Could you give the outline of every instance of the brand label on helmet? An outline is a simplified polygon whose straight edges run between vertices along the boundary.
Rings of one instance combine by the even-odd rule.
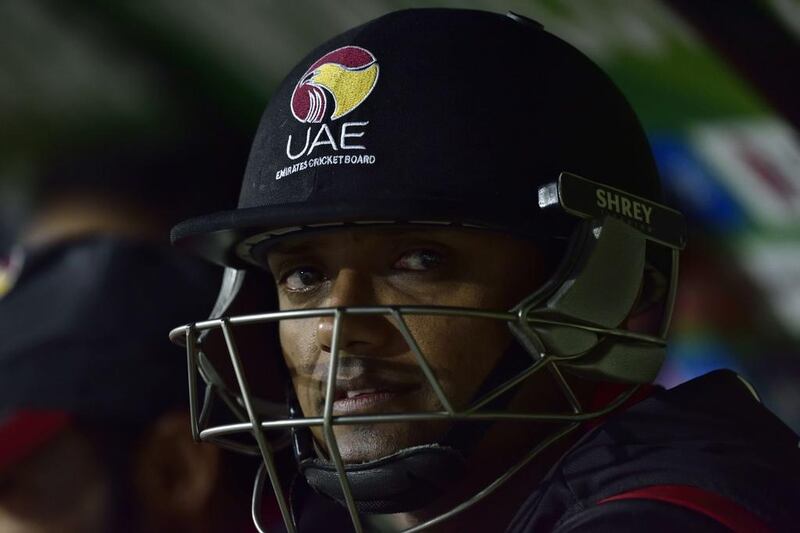
[[[682,214],[668,207],[606,185],[589,180],[573,174],[563,173],[559,176],[558,187],[558,201],[567,212],[585,218],[600,218],[608,215],[621,219],[639,230],[651,239],[674,248],[683,248],[685,244],[685,222]],[[540,206],[545,206],[541,200],[544,192],[540,191]]]
[[[325,54],[308,68],[294,88],[290,101],[291,113],[298,122],[309,124],[303,136],[289,135],[286,144],[286,155],[290,163],[276,172],[275,180],[312,167],[347,164],[374,164],[376,156],[366,153],[341,153],[368,150],[363,141],[369,121],[337,122],[341,118],[353,111],[363,103],[371,93],[377,83],[379,75],[379,66],[373,54],[364,48],[353,46],[345,46]]]
[[[600,209],[607,209],[630,219],[650,225],[653,208],[645,203],[630,197],[623,195],[612,190],[598,188],[595,190],[596,204]]]

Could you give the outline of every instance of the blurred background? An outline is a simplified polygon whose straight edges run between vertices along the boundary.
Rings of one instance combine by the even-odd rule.
[[[767,405],[800,432],[800,144],[797,133],[800,123],[800,47],[800,3],[796,0],[645,0],[411,1],[141,0],[134,2],[99,0],[3,0],[0,4],[0,253],[0,293],[10,281],[17,233],[53,189],[74,187],[123,190],[166,211],[170,222],[234,205],[252,136],[272,89],[300,58],[325,39],[386,12],[407,7],[430,6],[468,7],[502,12],[512,10],[535,19],[594,59],[613,77],[635,107],[651,139],[671,203],[683,211],[690,221],[690,244],[682,258],[682,278],[669,358],[659,380],[669,386],[719,367],[734,368],[754,383]]]

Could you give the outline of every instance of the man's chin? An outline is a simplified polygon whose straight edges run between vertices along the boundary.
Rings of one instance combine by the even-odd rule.
[[[373,425],[337,427],[333,429],[338,448],[343,460],[347,464],[360,464],[380,459],[396,453],[406,448],[429,443],[434,441],[430,434],[426,435],[418,431],[412,431],[414,428],[407,424],[371,424]]]
[[[358,464],[376,460],[393,454],[407,447],[414,445],[414,440],[400,428],[393,428],[388,424],[380,426],[353,426],[335,430],[334,434],[337,439],[337,445],[342,456],[343,461],[348,464]]]

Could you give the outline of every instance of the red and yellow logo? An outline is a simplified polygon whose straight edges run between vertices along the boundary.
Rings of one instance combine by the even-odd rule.
[[[329,102],[325,91],[332,97],[333,107],[330,119],[335,120],[354,110],[368,97],[376,84],[379,72],[378,64],[372,53],[365,49],[355,46],[346,46],[328,53],[312,64],[295,87],[291,99],[292,113],[297,120],[307,123],[319,123],[325,120]]]

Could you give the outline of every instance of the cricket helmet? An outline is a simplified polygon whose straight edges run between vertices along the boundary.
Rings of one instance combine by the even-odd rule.
[[[568,413],[518,413],[519,421],[558,420],[564,423],[541,447],[618,406],[642,383],[652,382],[661,364],[677,279],[677,257],[686,237],[682,215],[663,205],[658,174],[646,137],[633,110],[611,80],[582,53],[525,17],[468,10],[416,9],[391,13],[339,35],[308,54],[275,91],[256,131],[237,208],[183,222],[172,231],[173,243],[226,267],[221,293],[210,319],[174,329],[172,339],[186,344],[190,365],[207,381],[206,408],[194,407],[194,436],[264,456],[258,493],[267,472],[290,530],[295,526],[278,478],[273,455],[289,430],[303,476],[313,488],[343,503],[358,531],[362,513],[390,513],[416,509],[438,495],[457,476],[479,432],[462,431],[446,442],[402,450],[370,463],[346,466],[340,457],[332,427],[349,421],[333,417],[329,400],[320,416],[309,416],[264,394],[256,394],[237,341],[240,331],[257,324],[273,331],[277,321],[332,316],[335,330],[347,314],[386,315],[400,330],[442,404],[441,412],[387,415],[383,421],[400,421],[428,415],[485,425],[504,406],[510,392],[532,374],[545,369],[557,379],[573,410]],[[277,242],[302,234],[355,227],[451,227],[500,232],[536,242],[558,259],[549,280],[512,309],[496,310],[398,306],[274,311],[249,308],[237,315],[238,305],[258,292],[244,288],[264,266],[265,252]],[[424,314],[448,314],[505,321],[521,348],[504,357],[466,410],[455,409],[444,395],[403,317]],[[586,410],[563,378],[564,371],[589,379],[630,384],[630,389],[602,409]],[[220,396],[240,420],[209,428],[209,400]],[[629,316],[647,306],[658,310],[659,319],[653,332],[635,331],[627,325]],[[224,371],[209,354],[214,335],[232,369]],[[309,443],[309,426],[323,427],[325,451]],[[332,346],[330,380],[335,379],[339,350]],[[432,525],[460,511],[461,506],[414,529]],[[241,434],[253,435],[255,446],[231,440]],[[193,407],[199,396],[193,379],[189,380]],[[499,477],[494,488],[518,470],[514,468]]]

